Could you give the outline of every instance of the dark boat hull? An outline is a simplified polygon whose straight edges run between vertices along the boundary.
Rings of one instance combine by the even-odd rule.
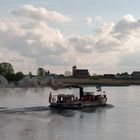
[[[106,103],[107,99],[103,99],[105,100],[94,102],[96,101],[92,102],[81,102],[83,101],[72,103],[56,103],[58,102],[54,103],[51,103],[49,107],[54,108],[60,109],[58,108],[63,109],[74,109],[87,108],[97,106],[101,106],[106,105]]]

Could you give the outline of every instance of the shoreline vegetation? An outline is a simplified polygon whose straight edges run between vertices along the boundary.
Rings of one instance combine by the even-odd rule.
[[[22,88],[35,87],[50,87],[54,89],[55,90],[56,89],[70,87],[78,85],[86,85],[86,86],[90,85],[97,86],[95,85],[108,86],[123,86],[136,85],[140,85],[140,71],[134,71],[130,74],[126,73],[128,72],[114,74],[110,74],[98,75],[90,76],[90,75],[87,69],[77,69],[76,66],[72,67],[72,72],[68,71],[65,72],[65,74],[52,74],[49,70],[47,71],[43,68],[38,68],[37,70],[37,74],[35,75],[32,74],[32,72],[28,72],[30,73],[26,75],[22,72],[20,71],[15,73],[14,70],[13,66],[9,63],[3,62],[4,63],[0,63],[0,87]]]
[[[55,90],[63,88],[67,88],[74,87],[78,85],[88,86],[92,85],[93,86],[99,85],[104,86],[127,86],[136,85],[140,85],[140,79],[105,79],[101,78],[99,79],[87,78],[83,78],[65,77],[53,77],[51,76],[44,79],[44,77],[40,77],[34,76],[36,77],[25,76],[22,80],[17,83],[13,82],[8,82],[8,84],[3,84],[0,88],[35,88],[50,87]]]

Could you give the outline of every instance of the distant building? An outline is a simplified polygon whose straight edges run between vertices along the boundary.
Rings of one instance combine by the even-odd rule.
[[[132,78],[140,78],[140,71],[133,71],[131,75]]]
[[[77,77],[81,78],[79,77],[84,78],[91,76],[90,75],[88,71],[88,69],[77,69],[76,65],[75,67],[74,65],[72,68],[72,73],[73,77]]]

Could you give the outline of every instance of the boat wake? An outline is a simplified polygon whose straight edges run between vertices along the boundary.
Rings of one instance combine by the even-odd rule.
[[[41,111],[45,111],[49,110],[49,107],[47,106],[35,106],[37,107],[32,107],[18,108],[14,108],[4,107],[0,107],[0,115],[1,113],[6,114],[19,113],[33,112]]]
[[[47,106],[37,106],[35,107],[29,107],[17,108],[1,107],[0,108],[0,114],[22,114],[30,112],[38,112],[51,110],[51,112],[57,112],[55,113],[61,114],[68,111],[71,111],[71,109],[52,109]],[[101,110],[101,109],[105,110],[106,109],[110,109],[114,107],[114,106],[110,104],[105,104],[107,105],[94,107],[89,107],[80,109],[76,109],[79,111],[88,113],[92,113],[98,111],[96,110]]]

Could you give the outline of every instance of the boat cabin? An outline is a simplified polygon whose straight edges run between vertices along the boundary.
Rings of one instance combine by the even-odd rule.
[[[60,103],[70,103],[74,101],[75,100],[75,96],[72,94],[64,95],[66,94],[59,94],[57,97],[57,102]]]
[[[64,94],[58,94],[58,95],[53,97],[52,100],[52,102],[63,103],[71,103],[81,101],[87,102],[91,102],[95,99],[96,95],[95,97],[93,92],[92,94],[88,92],[83,93],[83,96],[80,98],[76,97],[72,94],[66,94],[68,95]]]

